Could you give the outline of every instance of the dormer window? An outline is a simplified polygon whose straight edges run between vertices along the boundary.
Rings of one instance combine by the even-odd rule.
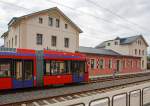
[[[110,46],[112,44],[108,43],[107,42],[107,46]]]
[[[137,49],[135,49],[135,55],[137,55]]]
[[[60,24],[60,20],[58,19],[56,19],[56,27],[59,28]]]
[[[49,17],[49,23],[48,21],[49,26],[53,26],[53,18]]]
[[[39,17],[39,23],[42,24],[43,22],[43,18]]]
[[[118,43],[119,42],[115,41],[115,45],[118,45]]]
[[[65,29],[68,29],[68,24],[65,24]]]
[[[139,55],[141,55],[141,50],[139,50]]]

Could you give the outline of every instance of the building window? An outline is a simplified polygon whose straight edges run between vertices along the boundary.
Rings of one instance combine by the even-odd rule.
[[[8,47],[8,41],[6,44],[6,47]]]
[[[51,44],[52,46],[56,46],[57,42],[57,40],[56,36],[52,36],[51,40]]]
[[[130,65],[130,61],[128,60],[126,60],[126,66],[128,69]]]
[[[60,24],[60,20],[58,19],[56,19],[56,27],[59,28]]]
[[[49,23],[48,21],[49,26],[53,26],[53,18],[49,17]]]
[[[43,34],[37,34],[36,41],[37,45],[42,45],[43,38]]]
[[[91,69],[94,69],[95,67],[95,59],[91,59]]]
[[[13,47],[13,37],[12,39],[12,49]]]
[[[42,24],[43,22],[43,18],[39,17],[39,23]]]
[[[140,45],[140,40],[138,40],[138,45]]]
[[[142,54],[145,55],[144,51],[145,52],[143,49]]]
[[[10,47],[10,39],[9,41],[9,49]]]
[[[112,59],[109,59],[109,63],[108,66],[109,64],[109,69],[112,69]]]
[[[139,55],[141,55],[141,50],[139,50]]]
[[[104,69],[104,60],[102,59],[101,58],[99,62],[100,68],[100,69]]]
[[[17,34],[15,37],[15,45],[17,45]]]
[[[68,24],[65,24],[65,29],[68,29]]]
[[[126,67],[126,60],[123,60],[122,63],[122,68],[125,69]]]
[[[133,68],[133,62],[134,61],[130,60],[131,68]]]
[[[137,55],[137,49],[135,49],[135,55]]]
[[[135,64],[135,68],[138,68],[138,61],[136,59]]]
[[[0,77],[10,77],[11,76],[10,71],[11,68],[9,67],[11,66],[10,63],[11,62],[0,62]]]
[[[141,44],[141,39],[139,42],[140,46]]]
[[[115,42],[115,45],[118,45],[118,42]]]
[[[107,42],[107,46],[110,46],[112,44],[108,43]]]
[[[144,60],[142,60],[142,68],[144,68]]]
[[[69,38],[64,38],[64,43],[65,41],[64,46],[67,48],[69,48]]]

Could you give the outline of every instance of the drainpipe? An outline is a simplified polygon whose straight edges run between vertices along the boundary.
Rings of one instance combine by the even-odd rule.
[[[20,22],[19,24],[19,49],[20,47]]]

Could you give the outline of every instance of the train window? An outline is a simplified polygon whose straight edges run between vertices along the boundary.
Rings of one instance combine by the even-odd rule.
[[[31,61],[24,61],[24,68],[25,72],[24,70],[25,76],[25,80],[31,80],[33,76],[33,62]]]
[[[10,77],[11,73],[10,75],[10,65],[11,67],[10,62],[0,62],[0,77]]]
[[[61,61],[51,61],[51,73],[52,75],[63,74],[65,73],[65,62]]]
[[[15,67],[16,71],[16,79],[18,80],[22,80],[22,62],[21,61],[17,61],[16,64],[16,69]]]
[[[66,64],[66,73],[68,73],[68,75],[71,71],[71,61],[67,61],[65,62]]]
[[[50,62],[46,62],[46,73],[44,74],[49,75],[50,75]]]
[[[54,75],[65,74],[69,74],[70,72],[70,61],[58,61],[52,60],[54,61],[46,61],[45,64],[45,75]]]

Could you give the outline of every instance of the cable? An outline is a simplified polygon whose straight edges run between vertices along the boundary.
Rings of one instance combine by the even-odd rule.
[[[150,32],[150,30],[138,24],[128,20],[128,19],[125,18],[116,13],[109,9],[102,6],[101,5],[90,0],[86,0],[86,1],[95,5],[96,7],[101,8],[110,13],[114,15],[127,22],[138,27],[148,31]]]
[[[113,22],[109,20],[107,20],[98,16],[96,16],[92,14],[86,12],[80,11],[79,10],[77,11],[81,13],[79,14],[83,14],[94,17],[94,18],[104,21],[104,22],[113,24],[121,26],[121,27],[129,30],[135,32],[137,32],[137,31],[129,27],[119,24]],[[47,1],[51,3],[57,4],[64,7],[72,10],[73,11],[77,10],[75,9],[77,8],[74,8],[67,6],[66,5],[55,2],[54,1],[46,0]],[[140,32],[138,32],[138,33],[139,33]]]
[[[15,5],[11,3],[8,3],[10,5],[11,4],[11,7],[13,5],[13,6],[16,6],[20,8],[21,7],[22,8],[21,6]],[[29,9],[23,7],[23,9],[27,9],[27,10],[32,11]],[[39,27],[47,28],[42,26],[38,26]],[[105,32],[99,31],[100,33],[104,33]],[[3,3],[7,4],[7,2],[2,2]],[[71,9],[75,10],[72,7]],[[0,1],[1,2],[1,1]],[[31,25],[31,24],[30,24]],[[35,26],[35,25],[34,25]],[[83,26],[83,25],[82,25]],[[98,31],[98,30],[97,30]]]
[[[117,25],[121,26],[121,27],[129,30],[135,32],[137,32],[137,31],[129,27],[119,24],[113,22],[109,20],[107,20],[103,18],[99,17],[89,13],[81,11],[78,11],[80,14],[83,14],[94,17],[97,19],[99,19],[105,22]],[[59,3],[53,1],[47,0],[45,1],[49,2],[54,3],[64,7],[67,8],[68,8],[75,12],[77,12],[75,11],[76,9],[77,8],[73,8]],[[12,6],[12,5],[16,7],[16,6],[23,9],[28,9],[26,10],[30,11],[32,10],[16,5],[12,4],[14,3],[3,2],[5,1],[0,1],[2,3],[7,4],[11,6]],[[32,11],[32,12],[33,12],[34,11]],[[140,32],[138,32],[138,33],[139,33]]]
[[[86,12],[80,11],[80,14],[83,14],[83,13],[85,14],[96,18],[104,21],[108,23],[113,23],[114,24],[113,22],[110,21],[110,20],[106,20],[100,17],[93,15]],[[49,0],[45,0],[49,2],[57,4],[70,9],[76,12],[75,10],[77,9],[56,2],[50,1]],[[130,28],[130,27],[122,26],[122,25],[115,23],[116,25],[119,25],[124,28],[133,31],[133,32],[138,32]],[[29,9],[17,5],[17,6],[27,10],[26,9],[32,11]],[[0,1],[0,2],[2,2],[2,3],[7,3],[8,4],[7,2]],[[12,3],[11,3],[11,6],[12,6]],[[13,4],[13,5],[16,6],[16,5]],[[9,4],[10,4],[10,3]]]
[[[27,8],[25,8],[21,6],[19,6],[15,4],[7,2],[0,0],[1,3],[8,5],[12,7],[13,6],[24,10],[27,11],[33,12],[34,11]]]

